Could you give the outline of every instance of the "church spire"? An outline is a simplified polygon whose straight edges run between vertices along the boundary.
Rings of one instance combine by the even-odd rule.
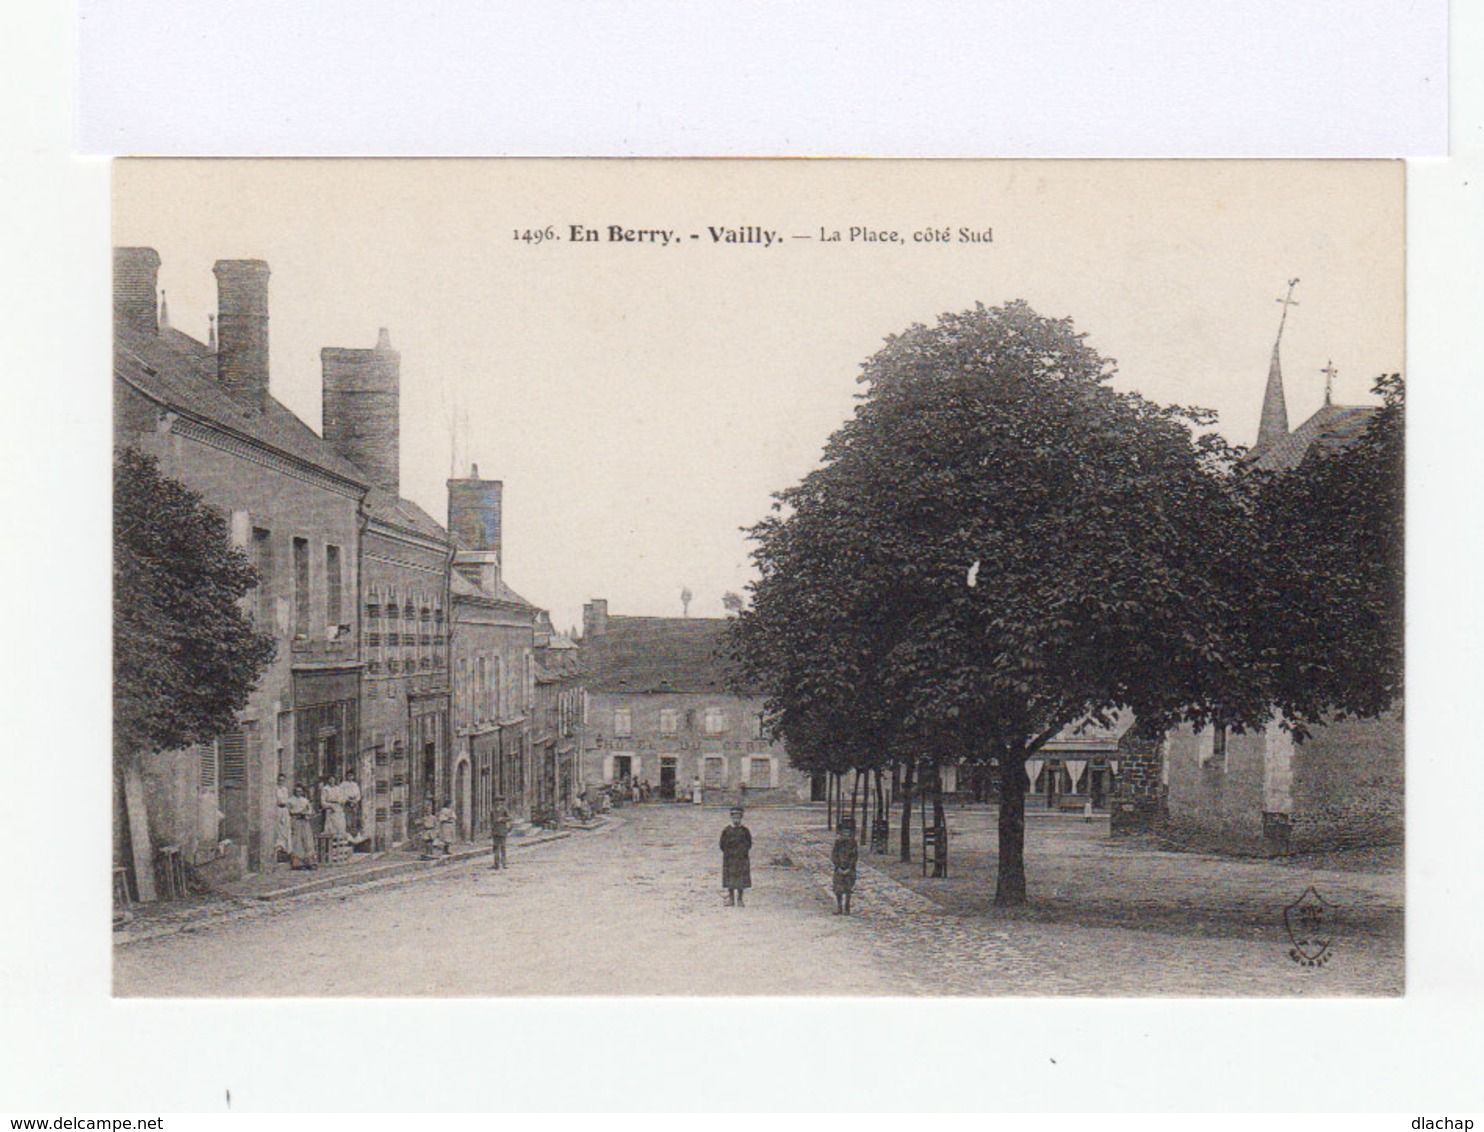
[[[1258,453],[1289,434],[1289,430],[1280,360],[1281,339],[1289,306],[1299,305],[1292,299],[1293,290],[1299,280],[1295,278],[1289,280],[1287,296],[1277,300],[1284,306],[1272,353],[1257,438],[1253,451]]]

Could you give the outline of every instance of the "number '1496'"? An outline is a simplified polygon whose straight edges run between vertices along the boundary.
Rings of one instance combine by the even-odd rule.
[[[559,238],[556,233],[553,226],[548,226],[540,229],[529,228],[525,229],[518,228],[513,230],[513,236],[515,240],[537,245],[547,241],[554,241]]]

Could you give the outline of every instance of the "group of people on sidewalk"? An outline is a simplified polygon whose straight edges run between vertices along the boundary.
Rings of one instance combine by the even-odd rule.
[[[328,835],[333,847],[353,847],[369,839],[362,818],[362,794],[353,772],[347,772],[343,780],[333,772],[321,780],[312,799],[304,783],[296,783],[290,793],[285,774],[277,777],[274,858],[286,857],[292,870],[315,869],[319,859],[315,838],[320,834]]]
[[[726,906],[744,907],[744,892],[751,887],[750,852],[753,842],[750,830],[743,824],[744,810],[738,805],[730,810],[730,824],[723,829],[720,839],[722,858],[722,884],[727,893]],[[836,914],[851,914],[850,902],[856,884],[859,853],[852,823],[841,821],[832,851],[832,889],[837,901]]]

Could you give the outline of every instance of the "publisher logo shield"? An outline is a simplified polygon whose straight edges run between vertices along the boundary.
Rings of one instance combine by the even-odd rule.
[[[1323,899],[1314,887],[1310,886],[1297,900],[1284,909],[1284,921],[1292,945],[1289,954],[1294,961],[1306,966],[1318,966],[1326,962],[1333,939],[1334,907]]]

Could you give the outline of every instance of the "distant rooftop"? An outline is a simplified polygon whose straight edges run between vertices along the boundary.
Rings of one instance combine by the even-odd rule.
[[[1340,450],[1355,442],[1365,430],[1379,410],[1379,406],[1349,406],[1325,405],[1296,429],[1248,457],[1251,465],[1264,471],[1290,471],[1298,467],[1311,451],[1326,453]]]
[[[726,657],[720,652],[723,634],[730,621],[724,618],[679,618],[608,616],[606,632],[588,635],[582,643],[588,654],[589,686],[593,691],[645,693],[680,692],[732,693]]]

